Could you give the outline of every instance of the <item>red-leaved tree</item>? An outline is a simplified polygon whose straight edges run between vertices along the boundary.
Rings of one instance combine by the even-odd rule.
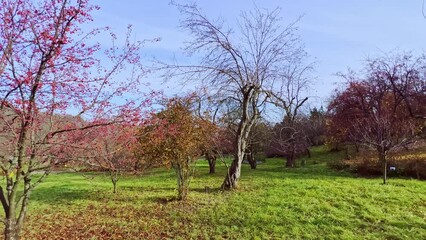
[[[383,183],[386,184],[387,174],[387,162],[388,154],[395,150],[416,140],[424,124],[425,109],[423,104],[426,99],[425,74],[426,61],[424,57],[414,58],[410,55],[399,55],[389,58],[379,58],[368,61],[364,76],[359,76],[353,72],[343,75],[348,81],[347,86],[344,90],[337,92],[329,106],[329,118],[328,122],[329,128],[333,130],[332,134],[338,139],[359,143],[376,150],[380,161],[383,166]]]
[[[205,133],[207,132],[202,128],[206,126],[204,121],[198,117],[194,115],[191,109],[192,97],[174,98],[169,100],[165,105],[165,109],[153,115],[151,119],[141,126],[138,137],[140,150],[140,156],[146,161],[150,161],[161,162],[163,166],[171,167],[175,170],[177,178],[178,200],[185,200],[189,191],[189,186],[192,173],[192,165],[202,154],[202,147],[207,139]]]

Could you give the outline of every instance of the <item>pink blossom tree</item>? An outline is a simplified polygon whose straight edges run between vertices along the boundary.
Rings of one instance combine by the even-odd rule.
[[[104,52],[108,61],[107,65],[97,57],[102,53],[100,44],[91,44],[93,36],[108,29],[98,29],[88,32],[83,32],[80,26],[91,21],[91,12],[99,7],[90,5],[88,0],[45,0],[35,1],[13,0],[0,0],[0,168],[4,177],[0,186],[0,201],[4,211],[5,239],[18,239],[24,224],[31,192],[38,183],[49,174],[50,169],[62,159],[63,147],[73,145],[65,135],[78,131],[83,132],[89,129],[135,119],[140,116],[132,110],[138,107],[138,102],[131,100],[116,100],[130,89],[135,89],[143,72],[140,63],[139,50],[142,42],[129,42],[130,30],[122,48],[114,44]],[[132,79],[118,80],[114,77],[123,70],[130,73]],[[66,120],[65,114],[71,114],[73,119],[81,119],[81,121],[72,121]],[[112,33],[111,38],[115,43],[115,37]]]
[[[82,147],[80,148],[73,148],[70,150],[84,151],[84,153],[78,154],[79,158],[77,162],[80,166],[87,166],[107,173],[113,185],[113,192],[116,193],[117,189],[117,183],[121,175],[125,172],[134,172],[135,170],[134,166],[137,164],[138,160],[134,151],[137,144],[137,140],[136,136],[137,128],[136,126],[128,123],[122,124],[113,124],[92,129],[92,131],[87,131],[82,134],[86,137],[80,139]]]

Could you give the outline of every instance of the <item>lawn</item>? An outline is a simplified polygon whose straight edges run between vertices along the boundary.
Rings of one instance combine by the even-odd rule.
[[[102,174],[94,174],[58,173],[50,175],[45,182],[38,186],[31,196],[30,210],[23,235],[24,239],[411,239],[426,239],[426,182],[416,180],[391,178],[388,185],[382,185],[380,178],[366,179],[328,169],[326,165],[327,161],[342,157],[342,153],[329,153],[323,148],[315,148],[312,152],[312,158],[307,159],[307,166],[293,169],[285,169],[283,159],[268,159],[255,170],[251,170],[247,164],[243,167],[239,190],[229,192],[224,192],[218,189],[224,177],[226,169],[223,164],[219,164],[216,174],[208,174],[208,165],[206,161],[197,161],[195,176],[191,183],[191,189],[188,202],[174,202],[176,180],[173,170],[156,169],[140,176],[125,176],[118,183],[118,192],[113,194],[111,181]]]

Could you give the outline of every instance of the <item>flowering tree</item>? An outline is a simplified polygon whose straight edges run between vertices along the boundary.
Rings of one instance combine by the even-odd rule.
[[[67,148],[78,158],[70,157],[80,166],[85,166],[94,169],[106,172],[109,176],[113,185],[113,192],[116,193],[118,180],[123,172],[131,172],[135,171],[134,167],[138,161],[134,151],[137,143],[136,134],[137,127],[128,123],[122,123],[120,124],[114,124],[93,128],[89,131],[76,131],[77,139],[74,141],[80,143],[80,147],[76,147],[72,146]]]
[[[127,36],[123,49],[114,45],[105,52],[109,64],[102,64],[95,56],[101,48],[99,44],[90,45],[88,40],[103,29],[97,29],[85,34],[78,26],[92,20],[90,13],[98,8],[89,4],[87,0],[28,1],[20,0],[0,0],[0,7],[0,165],[4,178],[0,186],[0,200],[4,211],[5,239],[19,239],[19,235],[23,227],[31,192],[42,179],[47,176],[51,167],[57,163],[63,152],[63,146],[72,145],[65,134],[124,121],[138,117],[138,115],[132,115],[131,109],[136,106],[134,102],[122,102],[120,106],[115,103],[114,98],[133,88],[132,84],[138,84],[140,69],[138,52],[141,42],[132,43]],[[129,64],[133,66],[132,81],[113,81],[112,79],[118,71],[123,70]],[[81,121],[65,121],[61,115],[73,113],[73,119],[81,119]],[[35,172],[43,174],[35,179]]]

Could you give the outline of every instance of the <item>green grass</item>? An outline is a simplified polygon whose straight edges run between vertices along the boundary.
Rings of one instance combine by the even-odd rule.
[[[307,166],[293,169],[285,169],[283,159],[268,159],[255,170],[251,170],[247,164],[243,166],[239,189],[231,192],[219,190],[226,170],[222,163],[218,165],[216,174],[208,174],[208,165],[206,161],[199,161],[196,165],[196,171],[192,182],[188,201],[184,203],[174,201],[176,182],[174,172],[170,170],[158,169],[140,176],[125,176],[118,183],[118,193],[112,194],[112,185],[107,177],[101,174],[90,174],[86,177],[73,173],[52,174],[32,194],[30,209],[23,237],[27,239],[426,239],[426,182],[407,179],[390,179],[388,185],[382,185],[380,178],[370,179],[359,178],[344,172],[337,172],[326,168],[326,162],[341,157],[341,153],[327,153],[324,148],[315,148],[312,152],[312,158],[307,159]]]

